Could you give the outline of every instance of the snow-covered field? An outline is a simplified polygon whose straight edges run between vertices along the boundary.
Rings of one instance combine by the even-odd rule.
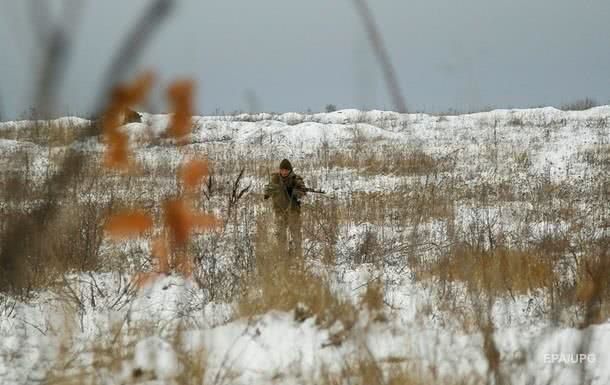
[[[95,247],[101,263],[92,271],[67,271],[52,285],[31,291],[27,297],[0,294],[0,384],[69,383],[125,384],[129,383],[282,384],[419,383],[610,384],[610,313],[608,283],[602,291],[596,320],[584,323],[587,306],[559,296],[582,298],[580,264],[592,244],[608,245],[610,233],[610,151],[610,105],[583,111],[566,112],[551,108],[494,111],[454,116],[349,110],[315,114],[251,114],[193,117],[194,129],[189,146],[176,147],[163,138],[169,116],[144,114],[144,122],[126,124],[141,173],[116,181],[104,173],[95,174],[89,188],[71,195],[72,202],[102,204],[116,200],[142,202],[153,212],[163,198],[178,191],[172,172],[185,156],[206,155],[216,178],[206,197],[197,198],[203,208],[223,219],[235,177],[244,168],[240,188],[251,185],[222,230],[197,236],[192,250],[197,270],[193,280],[171,273],[140,289],[133,286],[134,273],[153,270],[148,238],[115,243],[105,238]],[[352,304],[356,316],[349,323],[342,313],[330,322],[319,322],[323,315],[304,307],[268,309],[260,314],[245,313],[240,305],[243,288],[264,250],[270,211],[260,195],[268,173],[284,158],[289,158],[306,183],[329,192],[324,196],[309,194],[304,205],[304,249],[307,270],[330,288],[335,296]],[[552,274],[563,281],[520,287],[514,281],[486,290],[484,280],[444,276],[437,270],[456,240],[481,254],[495,248],[524,251],[536,244],[535,258],[557,258]],[[36,190],[54,170],[55,160],[70,147],[96,156],[104,149],[96,139],[50,147],[21,135],[33,122],[0,122],[0,163],[5,181],[16,171],[26,178],[29,190]],[[38,202],[44,194],[31,199],[1,198],[0,216]],[[363,299],[375,283],[381,286],[382,301],[373,306]],[[49,124],[76,128],[90,123],[80,118],[62,118]],[[568,242],[561,250],[546,245],[546,240]],[[374,365],[373,375],[363,369],[365,363]],[[514,278],[515,272],[501,271],[499,275]],[[508,264],[500,269],[527,268]]]

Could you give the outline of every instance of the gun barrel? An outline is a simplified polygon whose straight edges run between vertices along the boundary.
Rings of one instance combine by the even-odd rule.
[[[312,188],[306,188],[305,191],[308,192],[316,193],[325,194],[325,191],[321,190],[317,190]]]

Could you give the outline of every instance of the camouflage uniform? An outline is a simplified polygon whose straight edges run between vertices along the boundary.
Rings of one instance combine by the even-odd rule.
[[[272,173],[270,182],[265,186],[264,199],[272,198],[273,206],[276,222],[276,233],[280,249],[287,250],[287,229],[290,233],[291,237],[291,243],[289,251],[290,255],[300,257],[302,253],[301,219],[300,212],[300,199],[306,195],[305,185],[302,177],[294,173],[291,165],[289,161],[284,159],[280,165],[280,168],[284,168],[291,171],[286,177],[282,177],[279,172]]]

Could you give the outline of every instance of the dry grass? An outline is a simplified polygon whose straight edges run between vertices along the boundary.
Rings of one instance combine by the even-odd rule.
[[[143,323],[135,327],[131,326],[126,331],[125,325],[117,322],[109,334],[91,342],[80,351],[75,349],[70,343],[71,336],[65,336],[58,353],[58,358],[53,366],[49,371],[45,380],[45,384],[60,385],[88,385],[107,384],[110,380],[115,379],[110,383],[131,384],[137,384],[149,381],[159,381],[163,383],[186,384],[205,384],[207,369],[207,355],[204,349],[186,350],[183,332],[179,327],[163,339],[174,352],[179,368],[176,376],[170,379],[160,377],[156,371],[136,366],[134,360],[136,343],[143,338],[155,335],[158,328],[156,325],[147,325]]]
[[[102,267],[100,263],[100,247],[104,237],[103,222],[114,204],[112,200],[103,197],[110,191],[109,186],[112,182],[104,179],[102,174],[94,165],[94,160],[82,167],[78,177],[71,181],[56,198],[60,207],[55,217],[42,219],[32,214],[35,208],[47,204],[49,199],[56,192],[47,190],[47,186],[28,173],[17,175],[3,179],[5,187],[3,200],[12,204],[3,207],[0,219],[0,228],[4,234],[11,223],[23,222],[31,230],[21,236],[25,258],[4,260],[4,271],[13,272],[6,277],[19,289],[21,295],[27,295],[33,289],[43,288],[51,284],[65,273],[73,270],[88,271],[96,270]],[[49,172],[53,172],[56,165],[63,161],[63,157],[58,157],[49,164]],[[31,167],[32,158],[28,158],[28,163]],[[3,244],[7,244],[8,240],[3,240]]]
[[[82,137],[91,127],[86,124],[79,124],[65,123],[59,124],[53,121],[44,121],[29,121],[28,124],[20,123],[19,128],[15,125],[6,125],[0,131],[0,139],[8,139],[33,143],[44,146],[55,147],[67,146],[73,143]]]
[[[439,375],[437,366],[435,362],[426,363],[415,360],[413,361],[397,357],[389,357],[383,360],[377,360],[366,345],[360,345],[352,357],[340,362],[341,369],[337,372],[326,369],[322,370],[320,378],[312,379],[311,383],[327,385],[369,384],[374,385],[415,385],[438,384],[454,385],[467,384],[483,384],[488,383],[486,379],[475,376],[469,376],[462,378],[455,376],[450,377]]]
[[[431,275],[448,282],[458,281],[465,283],[469,289],[477,293],[485,293],[494,295],[502,295],[507,292],[512,295],[523,294],[531,294],[537,289],[550,287],[559,280],[553,261],[546,258],[544,253],[533,250],[521,250],[509,249],[502,247],[491,250],[477,249],[463,243],[452,246],[449,254],[432,263],[418,275],[422,278]]]
[[[601,144],[594,147],[583,150],[578,153],[578,157],[583,160],[588,164],[594,167],[602,167],[607,169],[610,168],[610,144]]]
[[[300,260],[287,260],[285,256],[276,250],[270,252],[269,248],[263,257],[257,259],[256,271],[249,279],[245,280],[243,290],[238,302],[237,315],[248,318],[266,313],[272,310],[285,311],[294,313],[295,320],[302,321],[311,317],[315,317],[316,323],[322,327],[329,327],[337,321],[341,321],[345,329],[349,330],[356,321],[357,313],[356,309],[349,299],[341,298],[331,290],[328,282],[322,277],[306,269]]]
[[[386,145],[380,146],[365,140],[360,146],[349,151],[329,151],[321,154],[319,167],[355,169],[361,175],[378,175],[415,176],[436,174],[453,170],[453,157],[435,157],[417,148]]]

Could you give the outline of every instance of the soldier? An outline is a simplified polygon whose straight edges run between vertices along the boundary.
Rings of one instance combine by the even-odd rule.
[[[302,257],[301,243],[302,239],[301,232],[300,199],[306,195],[306,188],[302,177],[294,173],[291,163],[287,159],[283,159],[280,164],[279,171],[272,174],[270,182],[265,186],[264,199],[272,198],[274,213],[275,213],[278,241],[280,247],[282,251],[286,250],[287,229],[289,230],[291,238],[291,246],[289,250],[289,254],[296,257]]]

